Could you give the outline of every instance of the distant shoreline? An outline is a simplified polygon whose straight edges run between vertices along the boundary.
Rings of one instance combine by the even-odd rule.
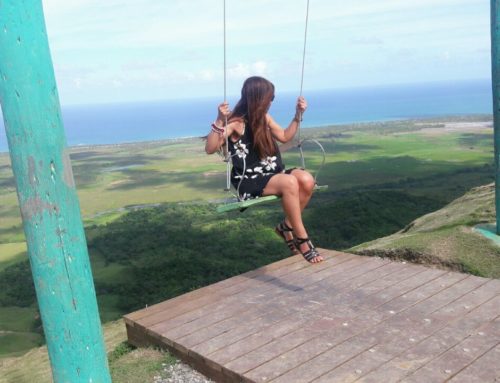
[[[91,144],[87,144],[71,145],[66,147],[72,151],[77,150],[87,150],[97,148],[115,148],[131,146],[160,146],[166,144],[178,142],[184,142],[196,140],[200,140],[203,138],[200,136],[185,136],[187,137],[170,138],[154,140],[140,141],[113,143]],[[10,153],[7,151],[1,151],[0,156],[7,155]]]
[[[69,146],[67,147],[72,150],[77,150],[81,149],[86,150],[94,148],[115,148],[131,146],[159,146],[172,143],[179,142],[185,142],[197,140],[202,140],[202,136],[185,136],[187,137],[170,138],[154,140],[128,142],[103,144],[85,144]]]
[[[469,114],[467,115],[447,115],[431,117],[425,117],[403,118],[391,120],[358,121],[347,123],[332,123],[325,125],[309,127],[304,127],[301,129],[314,130],[336,128],[344,126],[364,126],[376,124],[380,125],[385,123],[390,124],[408,121],[420,121],[428,123],[434,123],[439,124],[464,122],[467,123],[481,123],[484,129],[488,127],[485,124],[493,121],[493,115],[483,114]],[[68,148],[72,151],[76,151],[94,149],[121,148],[131,146],[159,146],[179,142],[188,142],[196,140],[202,140],[203,136],[183,136],[185,137],[167,138],[154,140],[134,141],[115,143],[89,144],[85,144],[69,145]],[[0,156],[8,155],[9,151],[0,151]]]

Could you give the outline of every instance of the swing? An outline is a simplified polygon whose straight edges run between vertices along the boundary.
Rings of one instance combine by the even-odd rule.
[[[280,199],[277,195],[272,195],[242,200],[240,196],[239,190],[243,177],[242,178],[236,189],[236,192],[231,199],[220,205],[215,209],[219,213],[237,210],[243,211],[251,206]],[[308,142],[312,142],[319,146],[323,156],[322,162],[318,169],[314,175],[315,186],[313,191],[320,191],[328,189],[328,185],[318,185],[317,180],[317,176],[324,165],[326,160],[326,154],[324,148],[318,140],[312,139],[307,139],[301,140],[300,135],[300,122],[299,120],[297,131],[298,137],[297,144],[288,148],[295,147],[299,149],[301,165],[301,169],[306,169],[303,148],[304,143]],[[224,160],[226,163],[226,187],[223,191],[231,192],[231,169],[232,159],[228,150],[228,138],[226,134],[226,154]],[[309,9],[309,0],[307,2],[303,52],[300,91],[300,96],[302,96],[303,83],[307,33]],[[226,66],[226,9],[224,0],[224,22],[223,20],[224,28],[224,100],[226,100],[226,75],[227,71]],[[243,159],[244,164],[243,175],[245,172],[245,159]],[[227,116],[225,123],[227,126]]]

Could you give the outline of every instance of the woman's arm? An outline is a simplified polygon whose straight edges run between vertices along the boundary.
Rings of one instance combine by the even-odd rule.
[[[218,151],[225,143],[226,135],[231,135],[232,131],[233,133],[234,124],[228,123],[226,127],[224,127],[226,120],[230,113],[228,103],[224,102],[218,106],[218,114],[217,118],[214,122],[211,130],[207,137],[206,143],[205,150],[207,154],[212,154]]]
[[[268,121],[268,125],[274,138],[278,141],[282,143],[286,143],[293,139],[297,131],[302,115],[305,111],[307,107],[307,102],[303,97],[299,97],[297,101],[296,112],[294,117],[286,129],[284,129],[277,123],[274,120],[268,113],[267,117]]]

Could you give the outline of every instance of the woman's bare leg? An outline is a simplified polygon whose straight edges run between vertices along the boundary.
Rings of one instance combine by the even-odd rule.
[[[310,173],[304,170],[300,169],[294,169],[290,174],[294,176],[297,180],[299,184],[299,194],[301,210],[302,212],[309,202],[313,193],[314,188],[315,184],[315,180]]]
[[[297,180],[299,184],[299,193],[300,205],[301,211],[303,211],[311,198],[315,184],[314,179],[311,174],[304,170],[300,169],[294,169],[290,174],[294,176]],[[291,226],[291,222],[289,222],[285,217],[285,223],[289,226]]]
[[[302,222],[300,192],[299,182],[295,176],[287,174],[276,174],[271,178],[263,192],[263,195],[279,195],[282,199],[282,204],[287,220],[291,226],[296,237],[303,238],[307,238],[308,236],[307,232]],[[312,263],[316,263],[324,260],[320,255],[311,260]],[[308,250],[307,244],[301,245],[301,250],[304,252]]]

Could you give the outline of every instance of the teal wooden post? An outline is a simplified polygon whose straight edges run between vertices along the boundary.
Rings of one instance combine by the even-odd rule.
[[[92,276],[78,200],[62,124],[58,95],[48,43],[41,0],[0,0],[0,98],[18,196],[31,266],[51,364],[54,381],[74,383],[83,382],[105,383],[111,382],[101,328]]]
[[[496,217],[496,234],[500,236],[500,97],[500,55],[499,49],[500,9],[500,0],[491,0],[491,47],[492,69],[493,110],[494,118],[494,139],[495,173],[495,195]]]

